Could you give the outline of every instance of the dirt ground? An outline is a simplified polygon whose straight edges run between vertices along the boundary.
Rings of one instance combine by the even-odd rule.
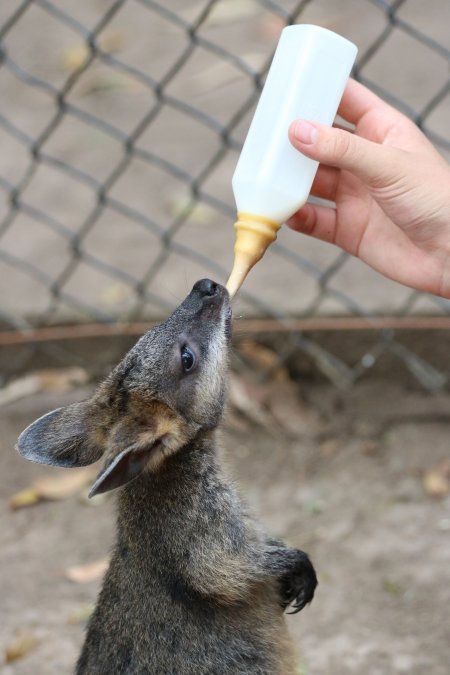
[[[450,659],[449,620],[450,590],[450,502],[444,472],[433,471],[449,458],[450,394],[430,396],[393,382],[374,380],[343,393],[326,384],[296,385],[280,378],[265,389],[264,405],[247,413],[231,408],[224,429],[224,446],[228,448],[231,468],[248,500],[271,532],[310,552],[318,571],[321,582],[313,605],[288,621],[301,656],[298,672],[304,675],[365,674],[448,675]],[[114,533],[114,498],[87,503],[84,494],[14,510],[9,507],[10,497],[41,476],[62,476],[63,471],[36,466],[21,459],[13,449],[15,439],[24,426],[49,409],[86,396],[87,388],[79,388],[66,395],[42,394],[22,399],[1,408],[0,497],[0,580],[1,614],[0,655],[20,638],[37,642],[20,658],[0,666],[3,675],[65,675],[71,672],[83,639],[85,619],[99,589],[100,579],[82,584],[66,579],[67,568],[97,561],[107,555]],[[257,417],[264,409],[268,413],[257,423]]]

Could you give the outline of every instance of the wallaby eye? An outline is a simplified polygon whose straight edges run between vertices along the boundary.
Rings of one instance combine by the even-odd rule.
[[[191,371],[195,364],[196,360],[195,356],[191,350],[185,345],[181,349],[181,359],[183,370],[187,372]]]

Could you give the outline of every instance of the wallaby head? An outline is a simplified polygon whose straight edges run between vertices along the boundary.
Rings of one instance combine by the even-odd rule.
[[[225,402],[228,347],[230,335],[231,311],[226,289],[207,278],[195,283],[191,292],[168,319],[145,333],[89,400],[52,411],[34,422],[19,437],[17,445],[19,452],[26,458],[36,462],[66,467],[84,466],[103,458],[103,466],[91,490],[91,495],[113,489],[128,482],[145,470],[156,471],[166,457],[174,453],[195,437],[200,431],[214,428],[220,420]]]

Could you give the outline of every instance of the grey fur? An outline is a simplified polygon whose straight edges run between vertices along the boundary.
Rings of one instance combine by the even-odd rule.
[[[208,280],[201,280],[169,319],[144,335],[89,401],[55,411],[32,424],[19,438],[18,449],[28,459],[65,466],[83,465],[103,456],[103,466],[91,491],[102,491],[123,485],[118,495],[117,537],[111,560],[76,670],[76,675],[286,675],[295,673],[295,657],[287,636],[283,613],[290,603],[296,612],[312,599],[317,582],[312,565],[305,553],[268,539],[246,511],[230,479],[222,469],[216,436],[225,403],[230,309],[226,289]],[[179,351],[187,346],[197,359],[190,372],[183,372]]]

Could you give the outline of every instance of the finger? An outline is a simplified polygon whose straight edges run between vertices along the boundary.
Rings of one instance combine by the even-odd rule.
[[[340,104],[338,110],[338,114],[344,119],[351,123],[356,125],[361,118],[368,112],[376,108],[385,107],[390,110],[391,107],[365,86],[353,79],[349,79]]]
[[[336,210],[333,208],[310,204],[305,204],[302,208],[287,221],[287,225],[292,229],[329,243],[335,243],[337,224]]]
[[[302,120],[297,120],[290,125],[289,132],[289,137],[292,144],[303,154],[324,164],[338,168],[350,171],[370,185],[384,184],[397,177],[404,171],[403,153],[398,149],[373,142],[354,134],[327,126]]]
[[[317,197],[331,201],[335,201],[338,183],[340,176],[340,170],[336,168],[324,165],[320,165],[318,169],[311,188],[311,194]]]

